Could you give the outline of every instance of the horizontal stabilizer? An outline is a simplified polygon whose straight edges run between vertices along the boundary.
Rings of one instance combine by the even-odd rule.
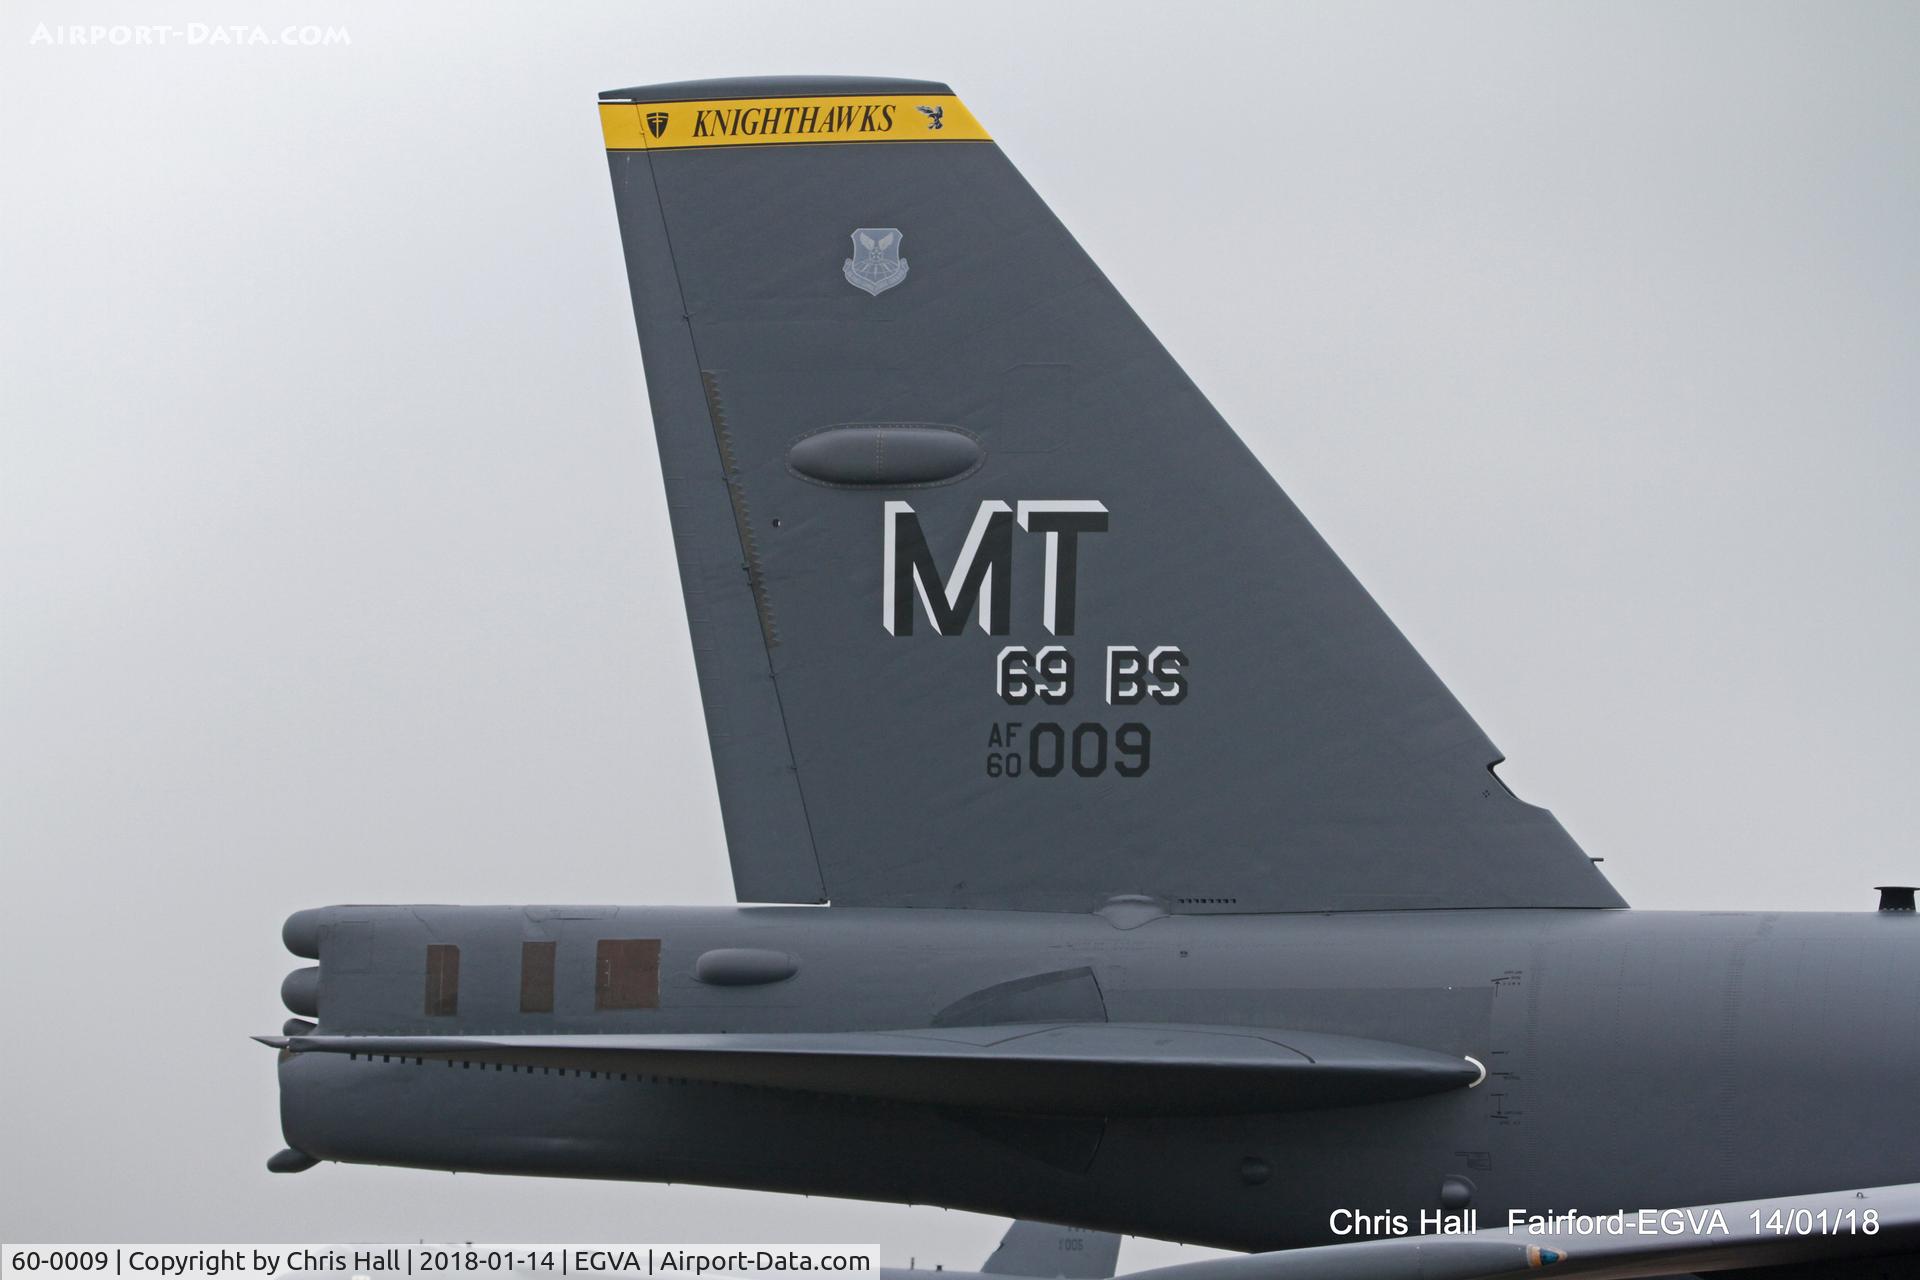
[[[1478,1084],[1485,1072],[1476,1061],[1418,1048],[1336,1035],[1233,1027],[1104,1024],[999,1026],[829,1033],[473,1036],[325,1036],[261,1037],[262,1042],[294,1053],[327,1052],[466,1062],[522,1068],[662,1076],[716,1083],[788,1089],[880,1100],[1063,1115],[1192,1115],[1278,1112],[1404,1099]]]

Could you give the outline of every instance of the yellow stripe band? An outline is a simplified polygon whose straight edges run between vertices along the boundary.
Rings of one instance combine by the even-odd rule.
[[[953,95],[884,95],[746,99],[657,103],[601,103],[600,110],[606,148],[611,151],[800,143],[990,141],[990,135]]]

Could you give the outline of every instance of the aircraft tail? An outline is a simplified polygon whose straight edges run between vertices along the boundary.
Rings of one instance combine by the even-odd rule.
[[[1624,905],[1551,814],[1511,796],[1490,771],[1501,755],[945,85],[921,81],[806,78],[713,81],[620,90],[603,95],[601,114],[738,897],[742,900],[1089,911],[1116,896],[1143,896],[1177,912]],[[1182,246],[1212,290],[1233,288],[1231,258],[1200,242]],[[1088,122],[1112,117],[1113,104],[1086,104]]]
[[[983,1274],[1031,1277],[1041,1280],[1111,1280],[1115,1273],[1120,1242],[1119,1235],[1023,1220],[1012,1223],[998,1247],[982,1267]]]

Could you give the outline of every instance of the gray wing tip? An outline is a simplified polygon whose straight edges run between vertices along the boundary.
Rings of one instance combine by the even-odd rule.
[[[902,94],[948,95],[953,91],[944,83],[918,79],[860,76],[802,76],[725,77],[671,82],[607,90],[598,95],[601,101],[639,101],[646,102],[689,101],[738,98]]]

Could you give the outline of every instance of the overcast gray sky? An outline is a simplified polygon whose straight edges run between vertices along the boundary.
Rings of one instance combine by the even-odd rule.
[[[713,75],[834,71],[947,79],[1493,736],[1517,792],[1552,808],[1636,907],[1869,909],[1875,882],[1915,881],[1920,537],[1920,7],[1913,4],[860,4],[58,5],[25,0],[0,28],[0,1017],[0,1236],[11,1239],[874,1239],[895,1259],[976,1264],[1002,1225],[966,1214],[678,1187],[495,1179],[336,1166],[276,1179],[261,1164],[279,1144],[272,1056],[245,1038],[279,1026],[280,921],[292,909],[338,901],[725,903],[731,891],[593,99],[602,87]],[[191,41],[191,23],[340,26],[348,45],[250,47]],[[36,32],[78,23],[178,26],[167,47],[42,41]],[[1183,1256],[1169,1246],[1135,1245],[1122,1265]]]

